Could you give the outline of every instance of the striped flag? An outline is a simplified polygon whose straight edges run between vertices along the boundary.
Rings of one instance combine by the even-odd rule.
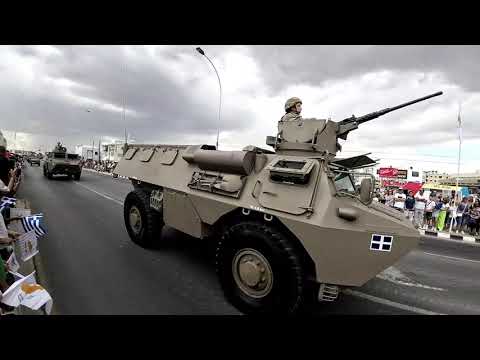
[[[37,238],[42,236],[46,234],[47,232],[44,222],[44,218],[42,213],[38,214],[23,217],[21,220],[22,225],[25,232],[29,232],[33,230],[34,231]]]
[[[4,214],[5,209],[14,207],[16,204],[16,198],[6,197],[2,197],[0,200],[0,213]]]

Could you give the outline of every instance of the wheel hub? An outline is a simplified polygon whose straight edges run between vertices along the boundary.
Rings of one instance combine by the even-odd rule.
[[[130,225],[135,234],[139,234],[142,228],[142,221],[139,209],[135,206],[132,206],[129,213],[129,219]]]
[[[261,253],[254,249],[249,248],[240,250],[234,257],[232,263],[232,270],[234,279],[238,287],[247,295],[256,298],[266,297],[272,289],[273,281],[273,273],[270,265],[268,261]]]

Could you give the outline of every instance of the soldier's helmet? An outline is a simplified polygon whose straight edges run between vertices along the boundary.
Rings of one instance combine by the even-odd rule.
[[[298,103],[302,103],[301,99],[297,97],[292,97],[287,100],[285,104],[285,110],[287,113],[289,109],[294,106]]]

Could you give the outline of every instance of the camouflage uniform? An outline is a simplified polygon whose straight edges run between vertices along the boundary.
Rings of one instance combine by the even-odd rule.
[[[300,114],[296,112],[292,111],[292,112],[287,113],[279,120],[282,121],[291,121],[302,120],[302,118]]]

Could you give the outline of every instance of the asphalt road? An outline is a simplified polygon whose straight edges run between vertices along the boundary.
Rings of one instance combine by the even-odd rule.
[[[231,315],[240,313],[225,301],[215,275],[209,248],[201,241],[167,227],[163,230],[160,248],[152,250],[142,249],[131,242],[126,232],[123,221],[123,200],[132,187],[128,181],[83,170],[80,182],[60,177],[49,180],[43,177],[41,168],[27,165],[24,171],[25,177],[17,197],[29,199],[33,208],[45,214],[48,233],[39,243],[42,280],[53,298],[55,314],[120,314]],[[386,271],[360,288],[343,294],[337,302],[319,304],[310,310],[312,315],[338,314],[480,314],[480,245],[424,237],[419,247]]]

